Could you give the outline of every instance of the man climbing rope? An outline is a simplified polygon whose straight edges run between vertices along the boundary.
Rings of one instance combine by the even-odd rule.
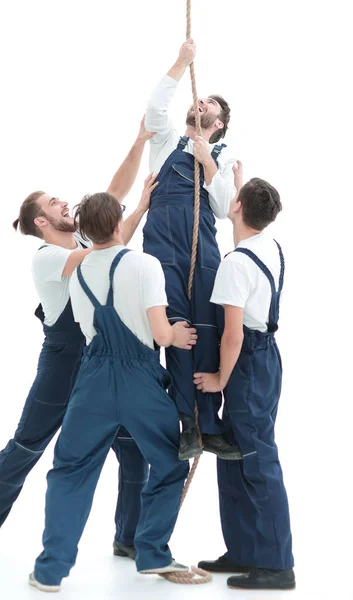
[[[222,165],[219,155],[224,145],[212,145],[220,140],[227,131],[230,115],[229,106],[221,96],[212,96],[198,100],[201,117],[202,137],[196,136],[194,107],[189,109],[186,120],[187,127],[185,135],[180,139],[168,116],[168,108],[179,81],[194,59],[196,50],[193,40],[189,39],[182,45],[178,59],[153,92],[146,111],[145,122],[147,130],[157,132],[150,142],[150,169],[158,174],[159,186],[152,194],[150,209],[144,231],[144,250],[159,259],[164,269],[168,302],[167,314],[171,323],[181,320],[185,320],[197,327],[199,341],[192,355],[176,348],[167,348],[166,353],[166,362],[173,379],[169,392],[176,403],[182,423],[179,457],[183,461],[202,454],[195,423],[195,389],[193,385],[193,372],[198,371],[215,371],[219,363],[219,336],[217,328],[217,308],[209,302],[217,269],[220,263],[220,255],[215,236],[216,232],[214,215],[220,218],[226,218],[231,200],[235,193],[231,161]],[[241,459],[238,448],[228,442],[224,433],[224,427],[218,416],[222,400],[221,393],[204,395],[197,393],[199,421],[204,449],[215,453],[223,459]],[[201,164],[200,170],[201,184],[199,242],[191,302],[187,294],[192,241],[194,193],[194,155]]]

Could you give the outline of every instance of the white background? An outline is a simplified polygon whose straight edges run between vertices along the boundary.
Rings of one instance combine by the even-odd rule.
[[[280,191],[284,209],[273,229],[286,254],[287,271],[278,338],[284,362],[284,386],[278,420],[277,437],[291,506],[298,598],[353,598],[350,569],[352,549],[351,435],[352,423],[352,317],[350,232],[352,215],[352,157],[351,30],[349,1],[278,0],[193,0],[193,34],[197,44],[196,74],[199,96],[221,92],[232,106],[231,126],[226,140],[233,156],[243,160],[246,177],[258,176],[269,180]],[[31,258],[39,242],[15,234],[11,227],[23,198],[39,188],[75,204],[85,193],[105,190],[133,141],[151,89],[174,62],[185,35],[185,0],[99,0],[3,0],[0,10],[1,92],[0,116],[2,229],[1,277],[1,387],[0,448],[12,436],[33,377],[42,340],[40,325],[32,315],[37,302],[30,275]],[[226,576],[217,576],[211,585],[185,588],[135,574],[133,562],[111,557],[117,479],[117,464],[111,455],[103,471],[92,513],[82,541],[78,563],[64,587],[61,598],[177,598],[184,597],[249,598],[272,597],[272,593],[242,593],[226,589]],[[51,467],[52,445],[33,472],[0,535],[0,598],[26,599],[40,593],[27,588],[26,578],[41,547],[46,471]],[[214,456],[204,456],[172,540],[173,555],[181,562],[193,563],[204,558],[215,558],[224,552],[219,524]],[[189,78],[184,76],[171,111],[182,135],[191,95]],[[136,205],[148,167],[146,152],[137,182],[126,202],[131,210]],[[219,242],[223,254],[233,248],[230,222],[219,223]],[[140,230],[130,246],[141,249]]]

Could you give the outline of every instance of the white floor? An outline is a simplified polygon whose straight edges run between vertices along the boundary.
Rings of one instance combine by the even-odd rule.
[[[113,557],[111,546],[113,536],[112,519],[114,511],[116,480],[116,462],[112,454],[107,461],[97,491],[91,515],[82,540],[77,564],[68,579],[64,580],[60,596],[61,600],[141,598],[145,600],[203,598],[217,599],[236,598],[240,600],[277,599],[288,597],[303,600],[314,598],[347,600],[353,598],[353,586],[349,583],[351,558],[350,523],[346,524],[350,502],[348,497],[336,495],[332,477],[319,483],[322,473],[323,461],[316,462],[317,481],[312,477],[310,485],[306,478],[309,473],[308,465],[303,469],[305,454],[303,446],[287,455],[287,443],[283,440],[283,464],[288,473],[286,478],[291,504],[297,584],[297,590],[290,592],[244,592],[228,589],[226,585],[227,575],[216,575],[210,584],[195,586],[182,586],[169,583],[155,576],[138,576],[132,560]],[[41,597],[40,592],[27,586],[27,575],[32,570],[34,559],[41,549],[46,470],[51,467],[52,445],[28,479],[22,493],[0,534],[0,598],[4,600],[27,600]],[[173,554],[177,560],[192,565],[201,559],[215,558],[224,552],[217,510],[217,497],[214,456],[204,455],[178,522],[171,544]],[[327,474],[331,471],[330,462],[326,460]]]

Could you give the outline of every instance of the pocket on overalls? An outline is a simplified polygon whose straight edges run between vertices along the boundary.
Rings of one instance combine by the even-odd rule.
[[[255,452],[254,435],[256,431],[254,424],[250,403],[250,397],[252,389],[253,370],[252,359],[252,355],[245,352],[241,352],[233,372],[225,390],[225,401],[231,424],[234,437],[240,448],[243,456]]]
[[[194,186],[194,169],[183,164],[173,164],[169,176],[167,184],[167,194],[177,194],[181,195],[190,194],[190,192],[193,192]]]
[[[171,266],[175,265],[175,249],[171,231],[169,206],[158,205],[157,207],[149,211],[148,217],[145,225],[143,229],[144,243],[143,241],[144,251],[152,255],[158,259],[162,265],[167,265]]]
[[[210,269],[216,271],[218,268],[221,261],[221,257],[216,239],[217,230],[214,223],[214,217],[210,210],[210,214],[200,214],[199,243],[200,262],[201,268]]]

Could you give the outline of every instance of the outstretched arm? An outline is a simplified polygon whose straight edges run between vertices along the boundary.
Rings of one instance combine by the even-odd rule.
[[[190,63],[194,60],[196,49],[194,42],[190,39],[183,44],[180,50],[177,60],[155,89],[150,97],[146,111],[145,121],[147,130],[156,132],[157,135],[152,140],[153,144],[159,144],[161,140],[167,138],[174,128],[168,115],[168,109],[170,102],[174,95],[179,81]]]
[[[107,192],[116,197],[119,202],[122,202],[131,189],[135,181],[139,169],[144,148],[146,141],[154,135],[154,132],[148,132],[145,127],[144,119],[142,119],[139,132],[137,137],[127,156],[115,174],[107,190]]]
[[[149,208],[150,201],[150,197],[152,192],[158,184],[156,181],[156,175],[150,174],[145,181],[144,187],[140,201],[137,207],[131,215],[124,221],[123,228],[123,237],[125,245],[129,243],[139,224],[143,216]]]

